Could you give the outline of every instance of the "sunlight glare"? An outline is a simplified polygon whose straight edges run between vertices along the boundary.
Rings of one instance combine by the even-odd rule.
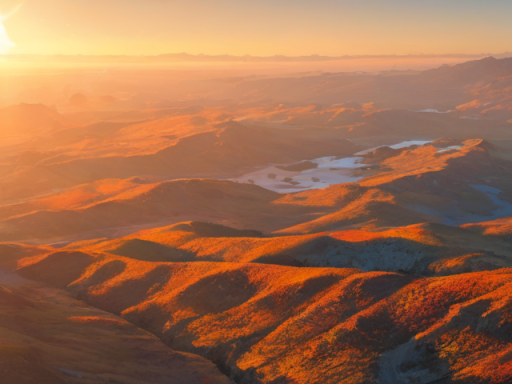
[[[3,23],[5,21],[14,14],[21,8],[21,4],[6,14],[0,13],[0,54],[4,55],[8,53],[11,48],[15,46],[15,45],[10,39],[8,35],[5,27]]]

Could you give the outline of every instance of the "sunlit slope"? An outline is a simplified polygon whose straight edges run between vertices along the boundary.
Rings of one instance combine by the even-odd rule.
[[[119,185],[99,184],[71,190],[35,203],[46,208],[11,217],[0,222],[1,237],[4,241],[25,240],[54,240],[74,236],[89,238],[96,238],[117,233],[132,232],[145,227],[154,227],[194,219],[223,222],[242,228],[255,228],[272,231],[307,219],[307,215],[318,210],[300,206],[290,206],[271,204],[281,195],[254,185],[211,179],[184,179],[150,184],[139,184],[137,180],[124,182],[120,181]],[[71,208],[60,205],[65,203],[66,198]],[[11,208],[7,207],[4,212]]]
[[[461,181],[477,183],[482,181],[486,175],[501,175],[504,171],[500,168],[504,165],[498,158],[494,158],[491,153],[496,147],[481,139],[474,139],[461,142],[454,141],[454,144],[435,141],[433,145],[425,145],[412,150],[406,150],[397,155],[379,162],[380,171],[374,176],[370,176],[359,182],[364,186],[374,186],[392,183],[402,179],[408,180],[414,177],[423,175],[435,177],[440,176],[438,183],[444,181],[443,177],[449,176],[457,178],[453,181]],[[433,188],[424,184],[428,189]]]
[[[37,198],[27,199],[17,203],[0,206],[0,218],[3,220],[40,211],[60,211],[80,208],[112,198],[118,195],[129,191],[134,194],[146,190],[145,184],[150,183],[143,178],[131,178],[122,180],[116,179],[106,179],[73,187]]]
[[[346,228],[364,228],[377,229],[425,222],[442,223],[453,225],[483,221],[505,215],[509,212],[510,206],[507,197],[512,190],[510,179],[512,172],[512,164],[498,156],[497,149],[485,141],[476,139],[462,142],[446,140],[439,140],[424,146],[383,153],[381,149],[368,154],[365,159],[371,167],[361,175],[366,176],[355,185],[337,185],[321,190],[314,190],[286,196],[275,203],[282,204],[297,204],[309,206],[319,206],[340,207],[332,213],[278,232],[281,233],[311,233],[338,230]]]
[[[150,155],[175,144],[182,139],[202,132],[215,131],[214,126],[223,121],[215,121],[220,112],[206,111],[197,117],[197,108],[186,109],[183,116],[162,117],[157,111],[135,121],[128,118],[117,121],[99,121],[92,124],[79,125],[68,121],[63,115],[43,105],[21,104],[0,110],[0,115],[6,131],[12,131],[12,136],[0,143],[2,150],[0,157],[4,166],[11,165],[13,173],[29,173],[38,174],[31,167],[37,166],[40,173],[48,165],[80,159],[100,158],[118,156]],[[194,123],[203,118],[204,124]],[[145,114],[143,109],[141,115]]]
[[[511,241],[512,237],[512,217],[504,217],[506,218],[497,219],[492,221],[484,222],[473,224],[466,224],[461,227],[490,237],[495,241],[500,238]]]
[[[397,202],[394,194],[380,189],[359,187],[359,195],[347,202],[347,205],[338,205],[339,208],[333,212],[310,221],[288,228],[278,231],[279,234],[301,234],[329,231],[340,230],[344,228],[360,228],[375,229],[385,227],[401,226],[430,221],[433,222],[439,221],[436,217],[407,208]],[[317,193],[308,191],[291,198],[296,199],[303,195],[306,199],[308,195],[314,195]],[[337,189],[338,186],[328,187],[329,193]],[[313,202],[315,207],[319,203]],[[319,198],[323,199],[323,195]]]
[[[365,270],[405,271],[423,275],[445,275],[484,270],[492,270],[512,266],[512,244],[508,241],[491,239],[460,228],[439,224],[422,224],[376,232],[361,230],[351,230],[292,236],[266,237],[255,231],[239,231],[213,224],[194,221],[141,231],[125,237],[113,240],[102,239],[79,242],[68,245],[65,249],[92,252],[104,252],[146,261],[215,261],[243,263],[247,262],[295,266],[358,268]]]
[[[74,154],[82,152],[81,148],[88,147],[88,142],[80,142],[64,151],[61,157],[25,167],[7,167],[8,171],[3,180],[2,199],[7,201],[30,197],[49,192],[58,188],[67,188],[104,179],[122,179],[138,176],[151,176],[156,180],[196,177],[219,177],[224,178],[236,176],[249,168],[271,163],[288,163],[325,156],[348,156],[355,152],[358,147],[346,140],[328,135],[315,136],[301,130],[288,130],[247,126],[233,121],[215,125],[211,130],[182,136],[177,140],[165,140],[168,144],[163,148],[156,147],[153,152],[149,153],[144,140],[139,137],[139,127],[122,140],[116,136],[110,146],[121,147],[141,145],[147,153],[108,156],[91,153],[88,158],[72,159]],[[66,155],[67,151],[71,153],[71,159]],[[190,130],[194,132],[193,125]]]
[[[498,120],[509,121],[512,117],[512,96],[511,92],[512,80],[512,76],[508,75],[489,83],[480,84],[471,90],[471,94],[474,99],[466,103],[457,106],[457,111],[462,115],[469,116],[475,119],[484,119],[488,121]]]
[[[24,276],[64,287],[96,307],[119,314],[158,335],[169,345],[177,349],[194,352],[207,357],[238,381],[285,382],[359,383],[363,382],[412,383],[419,374],[432,381],[449,377],[464,383],[502,383],[512,380],[510,304],[511,272],[506,269],[496,271],[427,279],[382,272],[362,273],[355,269],[300,268],[251,264],[215,263],[152,263],[101,254],[59,252],[34,261],[26,260],[18,272]]]
[[[33,284],[16,276],[2,272],[0,290],[0,366],[3,383],[30,384],[98,383],[113,382],[126,384],[185,383],[195,384],[200,382],[231,383],[211,363],[200,357],[171,350],[155,337],[120,318],[93,308],[73,299],[64,292]]]

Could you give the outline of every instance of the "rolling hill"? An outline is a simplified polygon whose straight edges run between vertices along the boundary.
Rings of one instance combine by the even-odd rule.
[[[115,238],[146,228],[157,227],[189,220],[210,221],[244,229],[256,229],[266,233],[287,234],[304,234],[351,229],[380,230],[429,222],[453,225],[484,221],[512,214],[512,205],[506,200],[512,190],[510,161],[502,159],[499,150],[485,141],[478,139],[463,141],[444,139],[420,146],[388,151],[382,147],[362,155],[362,167],[355,173],[361,177],[360,182],[334,185],[324,189],[313,189],[296,193],[280,194],[255,185],[215,179],[181,179],[155,182],[155,176],[120,179],[103,179],[69,188],[36,198],[0,206],[0,241],[72,241],[104,237]]]
[[[27,198],[48,193],[57,189],[62,189],[106,179],[124,179],[134,177],[152,177],[158,180],[198,177],[215,177],[224,178],[233,177],[248,169],[270,163],[292,163],[301,160],[326,156],[347,156],[355,152],[358,146],[327,131],[324,135],[315,137],[311,132],[247,126],[233,121],[215,125],[213,130],[191,134],[174,141],[165,140],[170,144],[163,149],[156,147],[154,152],[135,155],[96,156],[80,159],[67,158],[55,159],[30,166],[21,167],[12,165],[6,166],[1,196],[2,200],[10,203],[21,198]],[[63,153],[79,151],[81,147],[87,146],[88,142],[79,141],[76,145],[62,149]],[[130,138],[124,139],[135,144],[139,141],[138,130],[133,130]],[[125,146],[117,140],[110,144],[116,146]]]
[[[267,237],[255,231],[240,231],[214,224],[194,221],[145,230],[114,240],[98,239],[69,244],[63,249],[90,252],[104,252],[140,260],[158,262],[187,262],[198,261],[271,264],[292,266],[358,268],[365,271],[402,271],[419,275],[448,275],[474,271],[493,270],[512,266],[512,244],[506,240],[492,239],[469,230],[440,224],[422,224],[376,232],[361,230],[349,230],[337,232],[326,232],[304,235]]]
[[[8,207],[3,212],[19,209],[33,208],[33,204],[43,209],[12,216],[0,222],[0,238],[6,241],[55,241],[67,239],[103,237],[125,232],[130,233],[146,227],[152,227],[175,223],[190,219],[222,222],[241,228],[259,228],[269,231],[275,230],[304,219],[319,211],[308,207],[272,204],[281,195],[255,185],[212,179],[179,179],[157,183],[141,183],[137,180],[120,181],[112,180],[108,182],[81,187],[29,204]],[[68,204],[68,210],[58,204]]]
[[[237,382],[242,383],[258,381],[263,383],[292,382],[356,383],[377,381],[387,383],[409,382],[414,377],[420,377],[423,383],[450,378],[465,383],[502,383],[512,380],[510,325],[510,269],[505,269],[429,279],[384,272],[362,272],[356,269],[299,268],[270,265],[219,263],[161,263],[147,262],[99,253],[58,252],[42,257],[22,261],[18,273],[25,277],[35,279],[67,289],[91,305],[118,314],[159,336],[168,345],[176,349],[200,354],[215,362],[227,374]]]

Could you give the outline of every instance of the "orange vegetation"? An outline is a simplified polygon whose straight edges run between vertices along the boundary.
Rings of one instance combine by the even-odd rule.
[[[359,230],[348,230],[331,234],[331,236],[337,239],[345,241],[356,242],[367,241],[379,239],[394,238],[402,238],[412,240],[419,243],[439,246],[443,245],[442,241],[434,236],[432,232],[429,231],[421,225],[414,225],[412,226],[377,232],[371,232]]]
[[[486,150],[492,148],[490,144],[480,139],[463,141],[461,150],[438,152],[438,148],[432,145],[423,146],[416,149],[403,151],[398,155],[383,161],[380,166],[386,170],[376,175],[368,177],[359,183],[364,186],[377,186],[385,183],[389,183],[398,179],[444,171],[451,165],[457,167],[457,159],[461,159],[467,161],[468,156],[479,158],[480,166],[489,166],[489,160],[485,159],[486,155]]]
[[[292,266],[347,267],[356,267],[368,270],[408,271],[413,273],[442,275],[475,271],[497,269],[510,266],[510,247],[507,241],[491,239],[464,229],[438,224],[422,224],[376,232],[353,230],[333,232],[324,232],[308,235],[266,237],[257,231],[237,230],[216,224],[192,221],[142,231],[114,240],[101,239],[72,243],[65,249],[90,252],[104,252],[146,261],[218,261],[243,263],[250,262]]]
[[[60,285],[67,270],[76,270],[75,279],[68,284],[68,289],[92,305],[122,315],[131,321],[157,334],[171,347],[200,354],[216,362],[234,377],[252,377],[266,383],[285,378],[293,382],[357,383],[379,379],[386,384],[390,378],[379,373],[381,369],[413,371],[422,363],[433,374],[451,374],[455,377],[474,376],[477,381],[489,380],[495,384],[512,379],[508,359],[497,357],[498,372],[494,377],[475,367],[489,365],[488,356],[480,351],[491,348],[496,357],[506,354],[512,341],[503,337],[510,326],[512,310],[510,306],[511,271],[503,270],[427,279],[382,272],[363,273],[354,269],[299,268],[251,264],[213,263],[153,263],[102,254],[90,254],[91,259],[78,270],[84,256],[74,253],[50,255],[31,264],[27,263],[18,271],[21,275]],[[415,365],[407,362],[414,357],[411,353],[403,356],[393,350],[407,344],[413,337],[417,349],[429,346]],[[459,356],[455,361],[449,356]]]
[[[468,224],[461,226],[464,228],[470,229],[470,230],[481,233],[485,235],[500,237],[501,236],[507,238],[512,234],[512,218],[505,218],[499,219],[493,221],[474,224]]]

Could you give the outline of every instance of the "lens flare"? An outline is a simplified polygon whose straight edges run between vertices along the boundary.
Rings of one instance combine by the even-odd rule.
[[[0,54],[7,54],[11,48],[16,45],[11,41],[9,37],[6,29],[3,23],[10,17],[16,13],[21,7],[21,4],[6,14],[0,12]]]

